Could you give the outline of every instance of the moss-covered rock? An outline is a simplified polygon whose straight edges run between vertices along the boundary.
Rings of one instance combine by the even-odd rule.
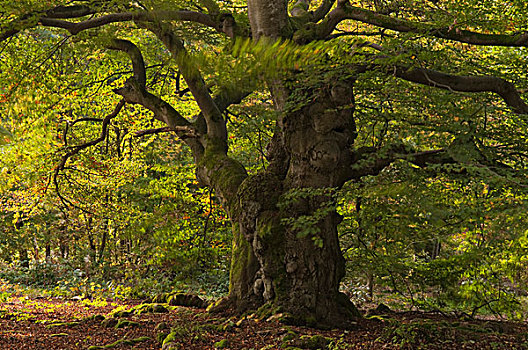
[[[114,318],[123,318],[131,316],[133,313],[133,311],[129,310],[121,310],[123,311],[119,311],[115,312],[112,314]]]
[[[330,344],[332,339],[319,335],[315,335],[311,336],[307,335],[301,336],[299,337],[295,332],[289,331],[283,338],[283,343],[281,344],[281,348],[290,350],[295,349],[307,349],[312,350],[323,349],[327,349],[328,345]]]
[[[154,306],[153,304],[152,311],[154,313],[168,313],[169,311],[166,307],[160,304],[155,304]]]
[[[118,319],[114,318],[107,318],[102,321],[101,322],[101,326],[106,328],[115,327],[118,323],[119,322]]]
[[[329,344],[330,344],[331,340],[330,338],[327,338],[321,335],[315,335],[311,336],[301,336],[297,344],[294,344],[304,349],[316,350],[319,349],[326,349]]]
[[[176,341],[179,335],[178,333],[173,331],[166,336],[163,341],[163,345],[166,345],[164,344],[172,342]]]
[[[169,342],[171,343],[167,343],[162,346],[162,350],[180,350],[184,348],[179,344],[174,342]]]
[[[219,341],[214,344],[215,349],[225,349],[229,347],[229,341],[226,339],[224,339]]]
[[[98,314],[97,315],[93,315],[91,318],[95,321],[99,321],[99,322],[104,320],[105,318],[105,316]]]
[[[132,346],[137,344],[143,342],[150,340],[152,338],[148,337],[144,336],[145,337],[141,337],[133,339],[121,339],[113,343],[105,345],[99,346],[94,345],[89,347],[88,350],[92,350],[107,349],[114,348],[122,344],[124,345],[128,345]]]
[[[164,303],[168,302],[168,298],[170,297],[170,294],[166,293],[162,293],[157,295],[152,298],[150,303]]]
[[[388,315],[394,312],[386,305],[382,303],[380,303],[376,308],[372,310],[372,309],[367,312],[367,316],[382,315]]]
[[[159,323],[155,326],[155,330],[158,331],[166,330],[170,328],[168,324],[165,322],[161,322]]]
[[[292,341],[298,338],[299,336],[294,332],[290,330],[283,336],[282,341],[287,342]]]
[[[158,334],[157,332],[156,339],[159,343],[163,343],[165,339],[166,339],[169,334],[168,332],[159,332]]]
[[[135,327],[139,326],[139,323],[137,322],[132,321],[124,319],[120,319],[117,324],[115,324],[114,328],[117,329],[129,327]]]
[[[174,306],[184,306],[191,307],[206,308],[208,303],[196,295],[183,293],[177,293],[170,296],[168,300],[169,305]]]
[[[74,327],[79,325],[80,323],[80,321],[74,321],[72,322],[64,322],[54,323],[47,325],[46,324],[46,328],[63,327]]]

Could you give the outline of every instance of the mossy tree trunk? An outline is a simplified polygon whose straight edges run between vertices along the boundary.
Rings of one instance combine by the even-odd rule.
[[[355,140],[355,129],[353,119],[353,96],[349,82],[320,88],[316,91],[317,97],[309,104],[294,112],[284,111],[283,116],[277,125],[270,149],[271,164],[266,170],[247,178],[238,189],[236,203],[231,213],[234,223],[235,243],[233,247],[230,298],[240,311],[248,306],[269,303],[273,308],[290,314],[295,322],[336,325],[358,315],[351,302],[337,290],[345,270],[345,262],[339,246],[337,227],[342,218],[332,208],[333,200],[329,192],[320,190],[340,187],[349,177],[352,158],[348,151]],[[294,198],[287,204],[283,204],[283,195],[289,191],[301,189],[315,194]],[[287,223],[303,217],[313,218],[312,224],[301,230]]]

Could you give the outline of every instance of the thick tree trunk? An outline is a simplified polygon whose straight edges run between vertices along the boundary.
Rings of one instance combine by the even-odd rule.
[[[310,104],[295,112],[287,113],[278,124],[270,149],[273,154],[270,166],[259,174],[248,177],[239,187],[236,204],[230,212],[234,225],[234,239],[229,300],[241,311],[267,303],[272,311],[285,312],[290,320],[296,323],[319,325],[344,325],[346,321],[359,314],[349,299],[338,291],[345,269],[345,263],[339,246],[337,227],[342,218],[333,210],[325,207],[333,204],[331,196],[321,189],[340,187],[346,181],[351,161],[349,149],[355,138],[355,129],[353,121],[353,95],[348,82],[317,90],[317,96]],[[311,226],[300,230],[284,222],[302,216],[317,216],[318,220]],[[315,194],[296,199],[286,205],[281,202],[281,196],[292,189],[304,189]]]

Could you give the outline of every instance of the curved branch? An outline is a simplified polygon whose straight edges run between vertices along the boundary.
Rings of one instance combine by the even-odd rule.
[[[132,21],[143,21],[152,22],[164,20],[173,20],[195,22],[212,28],[220,32],[224,32],[224,25],[223,21],[217,21],[209,15],[200,12],[184,10],[145,11],[137,12],[128,12],[109,14],[79,22],[72,22],[63,20],[69,18],[78,18],[98,12],[85,6],[70,6],[68,7],[60,6],[41,14],[28,14],[14,21],[8,26],[0,29],[0,42],[16,34],[22,30],[34,27],[39,23],[44,26],[60,28],[64,29],[75,35],[85,30],[99,27],[113,23]]]
[[[109,49],[122,51],[128,54],[132,62],[133,67],[134,77],[139,84],[144,87],[146,84],[146,72],[145,65],[142,53],[136,45],[131,42],[127,40],[119,39],[113,39],[111,44],[108,47]]]
[[[148,109],[154,113],[154,118],[166,124],[171,130],[175,131],[179,138],[183,140],[190,148],[195,159],[198,160],[203,156],[204,148],[201,142],[199,133],[193,125],[168,103],[159,97],[150,93],[134,79],[128,79],[124,87],[114,90],[115,93],[121,95],[127,103],[139,104]]]
[[[421,84],[444,89],[462,92],[493,92],[501,96],[505,103],[514,110],[517,114],[528,114],[528,104],[526,104],[513,84],[501,78],[496,77],[476,76],[460,76],[448,74],[428,69],[415,68],[408,70],[401,67],[397,67],[393,70],[394,75],[405,80]]]
[[[388,166],[397,160],[405,160],[420,167],[425,167],[430,164],[448,164],[456,162],[449,154],[447,149],[441,149],[418,152],[412,150],[408,150],[404,145],[396,145],[386,150],[382,150],[372,147],[367,147],[361,148],[352,153],[352,166],[349,175],[351,179],[357,180],[365,176],[372,175],[377,175]]]
[[[324,18],[328,13],[331,9],[332,7],[335,2],[335,0],[323,0],[320,6],[314,11],[313,20],[315,22],[317,22]]]
[[[152,111],[156,119],[164,123],[171,128],[182,127],[187,127],[192,128],[191,123],[186,119],[167,102],[149,92],[134,79],[128,79],[125,84],[125,86],[114,90],[115,93],[123,97],[126,102],[133,104],[139,104]]]
[[[53,182],[55,186],[57,194],[62,203],[67,206],[72,205],[80,209],[85,210],[74,205],[67,199],[61,194],[60,189],[58,178],[60,171],[64,170],[67,162],[71,157],[77,154],[82,150],[88,148],[97,144],[105,140],[107,136],[108,132],[108,127],[112,119],[116,117],[125,105],[125,100],[121,99],[118,103],[114,109],[112,113],[108,114],[102,121],[102,127],[100,136],[95,139],[76,146],[72,146],[68,147],[68,152],[62,156],[61,160],[54,170],[53,177]]]
[[[40,19],[41,25],[62,28],[68,30],[73,36],[82,31],[89,29],[103,26],[112,23],[132,21],[142,21],[151,22],[165,20],[175,20],[195,22],[211,27],[217,30],[221,31],[221,26],[212,19],[209,15],[199,12],[183,10],[173,10],[169,11],[135,12],[130,12],[110,14],[80,22],[76,23],[52,18],[44,17]]]
[[[359,73],[363,73],[372,70],[382,68],[388,74],[412,82],[451,91],[476,93],[481,92],[492,92],[497,93],[514,112],[518,114],[528,114],[528,105],[521,97],[519,92],[512,83],[501,78],[490,76],[462,76],[444,73],[424,68],[409,68],[400,66],[396,66],[362,65],[355,65],[354,70]]]
[[[403,160],[421,168],[426,168],[431,165],[435,165],[456,164],[460,165],[460,169],[455,171],[455,173],[465,173],[468,168],[477,168],[484,169],[497,176],[504,176],[504,171],[513,169],[511,167],[496,160],[486,157],[477,147],[474,139],[464,140],[464,136],[457,138],[446,148],[423,151],[418,151],[408,146],[401,144],[393,145],[382,149],[374,147],[363,147],[351,153],[352,164],[348,175],[350,179],[357,180],[365,176],[373,175],[377,175],[384,169],[397,160]],[[461,158],[459,149],[462,140],[464,147],[470,147],[474,151],[470,151],[466,148]],[[506,175],[507,181],[512,182]],[[514,182],[521,186],[525,185]]]
[[[147,29],[151,30],[163,43],[171,53],[180,69],[181,73],[189,88],[204,117],[207,124],[207,135],[211,138],[213,138],[220,142],[224,143],[225,152],[227,152],[227,130],[225,121],[219,108],[211,96],[198,68],[193,64],[192,59],[188,54],[182,42],[174,33],[170,25],[160,26],[147,26]]]
[[[75,5],[71,6],[58,6],[49,10],[44,12],[28,13],[11,22],[7,27],[0,28],[0,42],[5,40],[23,30],[35,26],[36,22],[34,19],[41,17],[46,17],[52,19],[63,18],[78,18],[97,13],[94,9],[84,5]]]
[[[108,114],[102,121],[102,128],[101,133],[99,137],[95,139],[77,146],[71,146],[69,151],[62,157],[61,161],[55,170],[56,176],[59,171],[63,169],[67,162],[69,158],[78,153],[82,150],[95,145],[100,142],[105,140],[107,135],[108,127],[112,119],[116,117],[125,105],[125,100],[123,99],[118,102],[112,113]]]
[[[113,91],[122,96],[127,102],[135,104],[140,104],[154,113],[155,118],[165,123],[172,130],[177,131],[178,135],[183,139],[193,134],[196,138],[196,133],[190,122],[188,121],[168,103],[156,96],[146,90],[146,71],[143,56],[140,50],[135,44],[130,41],[121,39],[113,39],[111,44],[107,47],[110,49],[122,51],[128,54],[132,62],[134,74],[134,78],[127,80],[124,87],[115,90]]]
[[[341,21],[349,19],[358,21],[379,27],[399,32],[408,32],[420,34],[426,34],[438,38],[446,39],[474,45],[493,46],[522,47],[528,46],[528,32],[508,34],[487,34],[456,28],[455,26],[443,27],[435,27],[434,25],[415,22],[392,17],[351,5],[348,0],[340,0],[337,7],[329,13],[325,21],[321,22],[317,29],[318,39],[323,39],[330,35],[335,28]]]

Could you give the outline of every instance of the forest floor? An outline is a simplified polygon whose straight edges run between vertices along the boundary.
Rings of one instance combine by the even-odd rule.
[[[160,304],[141,305],[139,301],[111,302],[102,299],[90,300],[69,300],[49,298],[34,298],[26,296],[9,297],[0,304],[0,350],[107,349],[162,349],[163,338],[172,333],[165,341],[165,349],[315,349],[528,349],[528,324],[493,320],[462,319],[438,314],[414,312],[396,313],[392,312],[359,320],[354,330],[323,330],[285,325],[273,320],[259,320],[253,317],[227,318],[209,314],[204,309]],[[117,312],[127,310],[132,312]]]

